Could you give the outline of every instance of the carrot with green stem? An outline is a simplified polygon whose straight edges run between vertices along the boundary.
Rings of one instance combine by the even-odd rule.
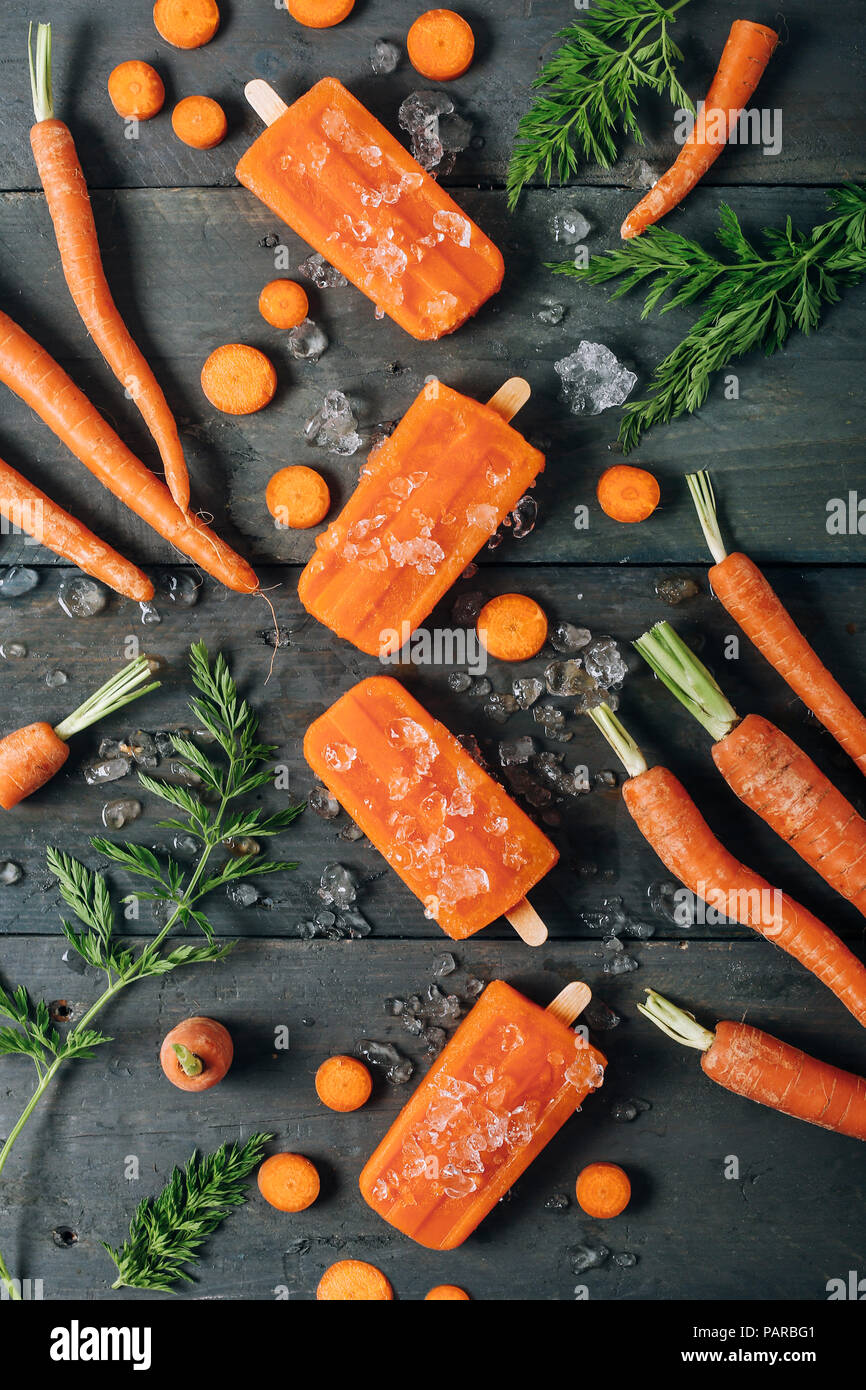
[[[731,616],[796,694],[857,764],[862,772],[866,773],[866,718],[823,664],[756,564],[747,556],[738,552],[727,553],[718,522],[714,494],[709,474],[703,470],[686,477],[704,535],[715,562],[708,572],[713,591]]]
[[[778,35],[774,29],[750,21],[738,20],[733,23],[717,70],[704,103],[700,108],[693,127],[673,165],[655,184],[630,213],[621,227],[621,238],[628,239],[637,236],[672,210],[687,196],[716,160],[736,127],[745,104],[754,92],[778,43]]]
[[[27,38],[35,125],[31,127],[30,140],[54,228],[65,280],[82,320],[104,358],[141,413],[158,447],[169,488],[180,511],[186,515],[189,505],[189,478],[176,423],[163,392],[144,356],[135,343],[114,302],[103,267],[89,195],[71,132],[54,114],[51,66],[51,24],[38,24],[34,52],[31,32]]]
[[[797,744],[768,720],[752,713],[741,719],[713,677],[668,622],[660,622],[635,641],[636,648],[664,684],[713,737],[712,759],[732,790],[835,889],[866,914],[866,821]]]
[[[862,1025],[866,1025],[866,966],[825,924],[792,898],[735,858],[720,842],[679,780],[666,767],[648,767],[642,752],[619,718],[604,704],[587,712],[629,774],[621,793],[632,820],[670,873],[726,920],[753,928],[794,958],[826,985]]]
[[[55,727],[42,720],[17,730],[0,740],[0,806],[8,810],[46,784],[60,769],[69,757],[68,738],[160,687],[160,681],[150,681],[153,669],[148,659],[142,656],[124,666],[69,716]]]
[[[700,1025],[691,1013],[686,1012],[649,988],[646,1003],[637,1005],[639,1012],[675,1041],[701,1052],[701,1067],[708,1077],[732,1092],[790,1116],[859,1140],[866,1140],[866,1080],[816,1058],[743,1022],[720,1021],[714,1033]]]

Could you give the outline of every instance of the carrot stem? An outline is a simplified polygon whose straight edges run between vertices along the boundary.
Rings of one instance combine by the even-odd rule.
[[[183,1044],[179,1043],[173,1043],[172,1048],[176,1055],[178,1063],[186,1076],[192,1077],[200,1075],[204,1069],[202,1059]]]
[[[646,988],[647,999],[645,1003],[637,1003],[638,1011],[653,1022],[663,1032],[677,1042],[703,1052],[708,1051],[715,1039],[715,1034],[698,1023],[692,1014],[679,1008],[653,990]]]
[[[51,24],[37,23],[35,58],[32,42],[32,33],[33,25],[31,21],[28,30],[28,53],[32,99],[35,120],[39,122],[53,119],[54,115],[51,64],[52,47]]]
[[[713,677],[667,621],[658,623],[636,640],[633,645],[663,683],[710,734],[716,742],[724,738],[739,721],[739,717]]]
[[[63,740],[68,740],[71,736],[159,687],[160,682],[156,681],[143,687],[143,683],[153,673],[148,657],[141,656],[128,664],[113,676],[68,717],[54,728],[54,732]]]
[[[687,474],[685,479],[694,502],[705,539],[716,564],[720,564],[728,556],[718,523],[714,492],[709,474],[705,469],[693,474]]]
[[[634,778],[647,771],[647,763],[639,747],[618,718],[606,703],[586,711],[624,767],[630,778]]]

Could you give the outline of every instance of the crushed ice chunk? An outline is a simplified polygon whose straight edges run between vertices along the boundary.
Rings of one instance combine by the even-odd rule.
[[[32,590],[38,583],[38,573],[30,568],[18,565],[14,565],[0,572],[0,598],[11,600],[21,597]]]
[[[580,1274],[590,1269],[598,1267],[605,1263],[609,1256],[609,1249],[603,1245],[593,1246],[586,1244],[578,1245],[572,1255],[572,1271],[576,1274]]]
[[[551,662],[545,669],[544,674],[548,692],[556,696],[567,696],[576,695],[595,685],[594,678],[581,668],[579,660],[569,658],[565,660]]]
[[[551,220],[551,228],[556,242],[569,247],[583,242],[591,230],[591,224],[582,212],[576,209],[570,209],[563,212],[555,214]]]
[[[226,894],[233,906],[244,909],[254,906],[259,900],[259,893],[253,885],[245,882],[232,882],[227,885]]]
[[[0,884],[5,885],[11,885],[19,881],[23,875],[23,871],[20,865],[14,861],[5,860],[0,863]]]
[[[536,751],[537,746],[535,741],[531,736],[525,735],[515,739],[502,741],[499,745],[499,753],[500,761],[503,766],[510,766],[520,764],[526,764]]]
[[[329,341],[323,329],[309,318],[305,318],[301,323],[290,330],[287,335],[287,344],[292,357],[298,360],[318,360],[328,347]]]
[[[558,326],[562,321],[566,312],[566,307],[557,301],[545,300],[538,309],[533,312],[533,318],[547,326]]]
[[[448,675],[447,683],[450,689],[456,693],[466,693],[471,689],[473,682],[472,678],[467,672],[455,671]]]
[[[698,583],[688,575],[665,575],[656,580],[654,587],[656,595],[661,601],[670,606],[675,606],[688,599],[695,597],[700,591]]]
[[[13,640],[0,644],[0,657],[5,660],[17,660],[25,658],[28,650],[25,644]]]
[[[471,222],[463,215],[455,212],[440,210],[433,214],[433,227],[447,236],[459,246],[468,248],[471,238]]]
[[[621,405],[631,392],[637,380],[637,375],[624,367],[605,345],[582,340],[574,352],[554,364],[555,370],[561,379],[563,397],[573,413],[596,415],[611,407]]]
[[[104,759],[88,760],[82,767],[82,772],[87,785],[98,785],[102,783],[117,780],[128,775],[132,766],[130,758],[120,756]]]
[[[557,652],[564,655],[573,655],[591,642],[591,632],[586,628],[577,626],[566,620],[555,624],[550,631],[549,636],[552,645]]]
[[[398,112],[398,123],[410,135],[412,156],[429,172],[436,170],[440,173],[448,173],[453,166],[454,156],[466,148],[472,136],[472,124],[456,111],[454,101],[443,93],[431,91],[415,91],[402,102]]]
[[[398,46],[389,41],[380,38],[375,40],[370,49],[370,62],[373,72],[377,75],[388,75],[394,72],[400,60],[401,52]]]
[[[66,684],[68,680],[67,673],[60,669],[54,669],[46,674],[45,679],[46,685],[50,688],[56,688]]]
[[[161,593],[171,602],[180,607],[191,607],[196,605],[201,592],[202,582],[200,578],[184,570],[161,569],[156,576],[156,583]]]
[[[342,772],[348,771],[357,759],[357,750],[345,743],[327,745],[324,750],[324,759],[327,765],[335,771]]]
[[[332,904],[339,909],[351,907],[355,902],[357,895],[357,879],[354,873],[345,866],[338,863],[330,863],[323,867],[318,894],[327,904]]]
[[[322,818],[328,820],[334,819],[340,814],[340,804],[327,788],[323,786],[316,785],[311,790],[308,797],[308,805],[313,812]]]
[[[347,398],[343,392],[336,390],[327,393],[319,410],[306,424],[304,432],[307,441],[338,455],[348,456],[354,454],[361,446],[362,440],[357,430],[357,419]]]
[[[512,684],[512,689],[521,709],[529,709],[544,692],[545,686],[541,680],[529,677],[515,679]]]
[[[320,289],[327,289],[344,286],[348,283],[345,276],[328,262],[320,253],[314,252],[298,265],[298,272],[304,277],[310,280]]]
[[[355,1045],[355,1053],[362,1059],[385,1073],[387,1079],[395,1084],[405,1084],[412,1076],[414,1069],[412,1062],[402,1057],[395,1047],[389,1043],[383,1043],[362,1037]]]
[[[522,540],[532,533],[537,522],[538,506],[536,499],[530,494],[525,494],[517,503],[513,510],[506,519],[506,524],[511,526],[514,540]]]
[[[81,619],[90,618],[103,610],[107,602],[107,592],[103,586],[87,576],[79,576],[62,581],[58,593],[58,602],[62,610],[70,617]]]
[[[622,682],[627,674],[628,669],[615,640],[609,636],[599,636],[594,639],[585,650],[584,665],[587,672],[599,685],[607,689]]]

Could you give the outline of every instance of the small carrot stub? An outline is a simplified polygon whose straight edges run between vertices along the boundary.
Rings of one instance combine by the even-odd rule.
[[[219,346],[208,357],[201,371],[201,384],[205,395],[212,405],[223,412],[234,415],[245,415],[254,413],[268,405],[275,394],[277,382],[276,372],[268,357],[256,348],[245,344],[233,343]]]
[[[57,773],[69,757],[68,745],[47,722],[39,721],[12,732],[0,741],[0,805],[7,811],[38,790]]]
[[[579,1174],[576,1185],[576,1196],[578,1204],[587,1215],[596,1219],[608,1219],[618,1216],[628,1205],[631,1194],[631,1185],[627,1173],[618,1165],[607,1162],[597,1162],[587,1165]]]
[[[434,9],[424,13],[412,24],[407,37],[407,51],[411,64],[423,76],[434,81],[446,81],[458,78],[467,71],[473,60],[475,44],[472,28],[462,16],[448,9]]]
[[[228,129],[226,115],[219,103],[212,98],[202,95],[190,95],[178,102],[172,113],[172,127],[177,138],[190,147],[201,150],[212,150],[224,140]]]
[[[359,1059],[345,1055],[335,1055],[324,1062],[317,1070],[315,1081],[316,1092],[323,1104],[333,1111],[347,1113],[361,1108],[369,1099],[372,1089],[372,1081],[369,1071]]]
[[[153,11],[153,22],[161,37],[175,47],[183,49],[194,49],[205,45],[213,38],[219,28],[220,14],[216,0],[156,0]]]
[[[233,1043],[228,1031],[219,1021],[195,1015],[172,1028],[163,1041],[160,1051],[160,1064],[165,1075],[177,1088],[190,1092],[200,1092],[211,1088],[219,1083],[227,1073],[233,1060]]]
[[[307,316],[309,309],[308,297],[303,287],[291,280],[278,278],[265,285],[260,294],[258,304],[259,311],[266,322],[279,329],[291,329],[302,323]]]
[[[316,1297],[318,1301],[392,1301],[394,1297],[393,1288],[382,1272],[373,1265],[358,1260],[344,1260],[334,1264],[326,1270],[317,1288]]]
[[[599,504],[606,515],[621,523],[637,523],[646,520],[657,508],[660,498],[660,489],[656,477],[647,470],[631,465],[614,465],[603,473],[597,485],[597,496]]]
[[[262,1196],[272,1206],[280,1211],[297,1213],[310,1207],[317,1199],[320,1189],[320,1179],[316,1168],[310,1160],[300,1154],[285,1152],[269,1156],[258,1169],[257,1182]]]
[[[488,653],[497,659],[510,662],[527,660],[536,655],[546,640],[548,628],[547,617],[536,601],[523,594],[504,594],[491,599],[482,609],[477,621],[478,636]]]
[[[324,519],[330,507],[330,493],[326,482],[319,473],[305,465],[295,465],[281,469],[270,479],[266,491],[266,505],[279,526],[295,529],[304,529],[318,524]]]
[[[471,1301],[467,1292],[456,1285],[438,1285],[431,1289],[426,1295],[424,1301]]]
[[[149,120],[156,116],[162,108],[165,100],[165,89],[162,79],[150,64],[139,60],[128,60],[115,67],[108,78],[108,93],[113,106],[118,115],[127,119]]]
[[[318,28],[333,27],[346,19],[354,7],[355,0],[288,0],[288,9],[290,16],[305,27]]]

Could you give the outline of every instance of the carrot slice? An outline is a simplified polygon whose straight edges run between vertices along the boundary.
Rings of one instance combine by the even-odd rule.
[[[165,88],[160,76],[150,64],[139,60],[127,60],[114,68],[108,79],[108,91],[110,99],[118,115],[128,119],[149,120],[156,116],[162,108],[165,98]]]
[[[266,491],[266,504],[271,514],[280,526],[296,529],[303,529],[316,525],[324,519],[330,507],[330,493],[324,478],[314,470],[304,465],[295,465],[281,469],[270,479]]]
[[[468,1294],[460,1287],[452,1285],[439,1285],[431,1289],[426,1295],[424,1301],[471,1301]]]
[[[333,27],[346,19],[354,7],[355,0],[288,0],[288,9],[290,16],[305,27],[318,28]]]
[[[479,639],[490,655],[503,661],[514,662],[526,660],[536,655],[546,640],[548,625],[546,615],[536,601],[523,594],[506,594],[495,597],[482,608],[477,621],[477,628]]]
[[[194,49],[205,45],[214,37],[220,25],[220,14],[216,0],[156,0],[153,11],[153,22],[161,37],[174,46],[183,49]]]
[[[217,347],[205,361],[201,373],[201,383],[203,391],[210,403],[223,412],[234,415],[244,415],[254,413],[269,404],[276,392],[277,378],[273,365],[264,353],[249,345],[234,343]]]
[[[389,1301],[394,1299],[393,1287],[380,1270],[368,1263],[355,1260],[343,1260],[335,1263],[326,1270],[317,1288],[316,1298],[320,1301]]]
[[[303,287],[296,282],[286,279],[275,279],[264,286],[259,296],[258,307],[263,318],[274,327],[281,329],[290,329],[302,323],[307,316],[309,309],[308,297]]]
[[[587,1165],[579,1174],[576,1185],[576,1195],[579,1206],[589,1216],[598,1219],[610,1219],[620,1214],[628,1205],[631,1194],[631,1185],[627,1173],[618,1165],[607,1162],[597,1162]]]
[[[412,24],[407,37],[407,51],[411,63],[420,74],[431,80],[446,81],[458,78],[467,71],[473,60],[475,44],[473,29],[463,17],[449,9],[433,9],[423,14]]]
[[[215,148],[224,140],[228,130],[226,114],[220,104],[212,98],[202,95],[190,95],[178,102],[172,113],[172,127],[176,136],[184,143],[193,148],[204,150]]]
[[[320,1179],[316,1168],[310,1160],[300,1154],[284,1152],[270,1156],[262,1163],[258,1171],[257,1180],[260,1193],[269,1204],[279,1210],[287,1212],[299,1212],[308,1208],[316,1201],[320,1190]]]
[[[354,1111],[363,1106],[369,1098],[372,1090],[372,1080],[369,1072],[362,1062],[353,1057],[345,1055],[335,1055],[324,1062],[317,1070],[315,1081],[316,1091],[322,1103],[332,1110],[343,1113]]]
[[[631,465],[620,464],[610,467],[602,475],[597,485],[597,498],[602,509],[610,518],[623,523],[636,523],[647,519],[659,505],[660,491],[657,479],[648,470]]]

